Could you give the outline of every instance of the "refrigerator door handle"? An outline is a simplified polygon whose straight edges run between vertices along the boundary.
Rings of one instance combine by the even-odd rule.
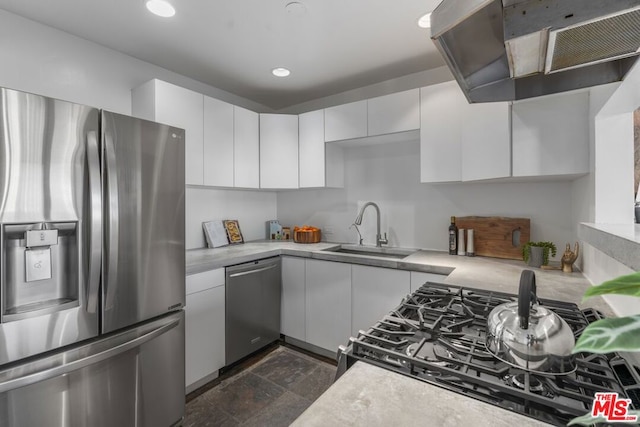
[[[87,311],[91,313],[97,312],[99,288],[101,266],[102,242],[102,203],[100,173],[100,164],[97,131],[90,131],[87,136],[87,155],[89,182],[90,218],[89,270],[87,291]]]
[[[119,205],[118,182],[115,147],[111,133],[107,131],[104,132],[106,168],[105,167],[108,221],[107,223],[108,243],[106,250],[105,265],[106,277],[104,282],[105,290],[105,309],[112,309],[115,296],[115,288],[117,284],[118,266],[119,228]]]
[[[59,358],[57,365],[53,367],[24,375],[24,371],[27,370],[20,366],[14,368],[15,375],[6,375],[10,378],[0,380],[0,393],[4,393],[18,388],[27,386],[53,378],[65,375],[90,365],[95,364],[123,353],[139,346],[158,337],[180,324],[181,317],[171,316],[160,326],[136,338],[111,347],[107,349],[76,360],[69,361],[67,357],[58,355],[52,357]]]

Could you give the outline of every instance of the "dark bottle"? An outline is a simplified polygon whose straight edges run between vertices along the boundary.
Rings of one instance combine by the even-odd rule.
[[[451,216],[451,224],[449,227],[449,255],[457,255],[458,247],[458,228],[455,224],[455,216]]]

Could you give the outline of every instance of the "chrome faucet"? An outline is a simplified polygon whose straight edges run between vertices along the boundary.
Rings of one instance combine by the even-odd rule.
[[[359,212],[354,222],[355,225],[361,225],[365,209],[369,206],[373,206],[375,208],[377,217],[377,223],[376,246],[380,247],[384,244],[388,244],[386,231],[383,239],[380,229],[380,210],[377,204],[373,202],[366,202],[363,206]]]

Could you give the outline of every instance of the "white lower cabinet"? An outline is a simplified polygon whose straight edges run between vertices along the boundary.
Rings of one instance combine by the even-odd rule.
[[[391,310],[398,306],[402,299],[410,293],[410,272],[408,271],[358,265],[352,265],[352,328],[351,332],[352,336],[356,336],[359,330],[365,330],[372,326]]]
[[[447,275],[432,273],[420,272],[416,272],[412,271],[410,274],[410,292],[413,293],[424,284],[427,282],[441,283],[446,279]]]
[[[305,280],[306,284],[305,306],[306,312],[306,342],[332,352],[337,352],[339,345],[346,345],[351,333],[351,264],[307,259],[306,264]]]
[[[285,335],[306,342],[305,323],[305,259],[295,257],[281,256],[282,280],[281,319],[281,333]]]
[[[358,331],[368,329],[399,305],[402,299],[428,281],[441,283],[448,276],[439,274],[406,271],[393,269],[286,256],[282,256],[282,280],[281,333],[287,336],[335,353],[340,345],[347,345],[351,336],[357,336]]]
[[[224,269],[217,269],[186,277],[186,305],[185,312],[186,316],[185,357],[185,378],[186,392],[188,393],[217,376],[217,371],[225,365],[225,280]]]

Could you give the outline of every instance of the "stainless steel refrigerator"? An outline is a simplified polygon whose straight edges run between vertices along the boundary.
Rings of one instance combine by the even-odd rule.
[[[185,286],[184,216],[184,131],[173,127],[9,89],[0,89],[0,426],[46,426],[170,426],[181,421],[184,413],[184,320]]]

